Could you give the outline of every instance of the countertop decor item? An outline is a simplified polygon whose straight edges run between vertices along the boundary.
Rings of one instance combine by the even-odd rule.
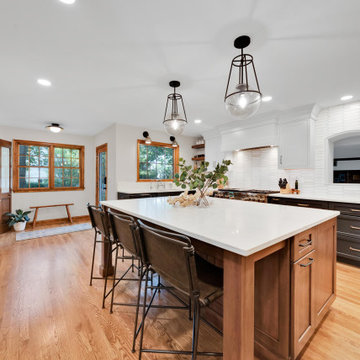
[[[27,222],[30,220],[28,216],[31,212],[31,211],[24,211],[20,209],[16,209],[15,213],[6,213],[5,215],[9,217],[8,222],[9,228],[13,226],[15,231],[17,232],[22,231],[24,231]]]
[[[284,194],[288,194],[291,193],[291,189],[289,184],[286,178],[282,179],[281,177],[279,180],[280,193]]]
[[[247,47],[250,44],[251,40],[249,36],[244,35],[235,39],[234,43],[234,47],[241,50],[241,54],[237,56],[232,60],[224,100],[226,109],[233,115],[242,118],[247,118],[255,114],[258,110],[260,106],[262,97],[254,64],[252,55],[248,54],[244,54],[243,49]]]
[[[172,81],[168,84],[174,89],[173,93],[168,95],[166,105],[164,119],[163,124],[166,132],[170,135],[176,136],[182,134],[184,130],[187,123],[187,119],[183,100],[182,95],[176,92],[176,88],[180,86],[180,81]]]
[[[186,206],[195,204],[198,206],[200,205],[209,206],[206,196],[210,194],[215,189],[220,185],[226,183],[228,179],[226,175],[228,168],[231,164],[231,160],[224,160],[216,165],[213,171],[208,171],[209,163],[204,161],[196,168],[186,164],[185,159],[179,158],[179,166],[180,172],[176,174],[174,182],[177,186],[181,186],[182,189],[196,190],[195,194],[191,199],[191,201],[186,201]],[[182,196],[188,196],[190,195],[184,194]],[[169,203],[173,202],[170,198]]]

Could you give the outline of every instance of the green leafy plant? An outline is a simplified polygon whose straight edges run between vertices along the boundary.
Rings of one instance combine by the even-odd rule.
[[[216,189],[220,184],[225,185],[229,178],[225,175],[228,171],[228,167],[232,164],[230,160],[223,160],[222,163],[217,163],[213,171],[208,171],[209,162],[201,162],[200,166],[196,168],[190,165],[186,165],[186,161],[181,157],[179,160],[179,173],[175,174],[174,183],[179,186],[183,189],[189,188],[191,190],[198,189],[202,198],[206,195],[209,189]]]
[[[21,222],[26,222],[30,220],[29,216],[27,215],[31,213],[31,211],[24,211],[20,209],[18,209],[14,212],[16,213],[6,213],[5,215],[9,217],[8,221],[7,222],[8,226],[11,227],[15,224]]]

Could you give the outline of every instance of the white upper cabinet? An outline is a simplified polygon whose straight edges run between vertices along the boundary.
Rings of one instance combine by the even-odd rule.
[[[299,169],[312,168],[314,164],[314,120],[311,118],[307,119],[302,119],[279,123],[279,168],[284,169]]]

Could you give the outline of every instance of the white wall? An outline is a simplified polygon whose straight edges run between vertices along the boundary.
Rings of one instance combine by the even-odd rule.
[[[137,179],[137,139],[143,139],[142,133],[146,130],[149,132],[151,139],[155,142],[159,142],[170,143],[169,137],[171,137],[163,131],[155,131],[143,128],[130,126],[121,124],[116,124],[116,153],[115,157],[116,167],[116,178],[118,183],[136,183]],[[179,156],[185,159],[188,164],[193,164],[192,159],[194,153],[195,153],[191,146],[195,143],[196,138],[185,136],[177,136],[176,139],[179,145]],[[144,184],[138,184],[139,187]]]
[[[315,169],[283,170],[278,169],[277,156],[278,148],[253,150],[233,153],[233,159],[234,165],[231,170],[229,180],[229,185],[233,187],[248,188],[271,189],[278,189],[277,183],[279,177],[286,177],[290,182],[292,187],[297,178],[299,182],[300,188],[304,193],[308,192],[333,195],[351,195],[360,197],[360,184],[334,184],[329,181],[327,164],[328,139],[338,134],[360,130],[360,102],[355,102],[349,104],[326,108],[319,113],[318,118],[315,122]]]
[[[87,211],[86,206],[87,202],[93,202],[95,185],[94,178],[95,171],[94,166],[95,162],[94,157],[93,137],[85,136],[71,135],[64,132],[56,134],[46,131],[39,131],[10,127],[0,126],[0,139],[11,141],[15,139],[50,142],[85,146],[85,171],[84,175],[85,185],[85,190],[73,191],[34,192],[28,193],[12,193],[12,210],[21,208],[27,210],[29,206],[62,203],[75,203],[70,209],[73,216],[87,215]],[[60,208],[39,209],[38,220],[47,219],[62,218],[66,217],[66,209]]]

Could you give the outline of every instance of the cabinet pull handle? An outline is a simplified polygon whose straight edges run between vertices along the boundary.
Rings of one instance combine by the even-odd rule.
[[[353,212],[360,212],[360,209],[349,209]]]
[[[360,249],[353,248],[351,245],[349,248],[352,252],[353,251],[360,252]]]
[[[357,230],[360,230],[360,227],[352,226],[351,224],[350,228]]]
[[[280,155],[280,165],[282,165],[283,161],[283,157],[284,156]]]
[[[307,207],[311,206],[308,204],[300,203],[296,204],[299,206]]]
[[[314,259],[313,258],[309,258],[310,261],[308,263],[304,264],[300,264],[301,267],[307,267],[311,265],[314,261]]]
[[[303,243],[299,243],[298,246],[301,247],[305,248],[306,247],[312,245],[312,241],[311,239],[307,239],[309,240],[305,240],[307,241]]]
[[[272,198],[273,201],[279,201],[279,199],[277,198]]]

